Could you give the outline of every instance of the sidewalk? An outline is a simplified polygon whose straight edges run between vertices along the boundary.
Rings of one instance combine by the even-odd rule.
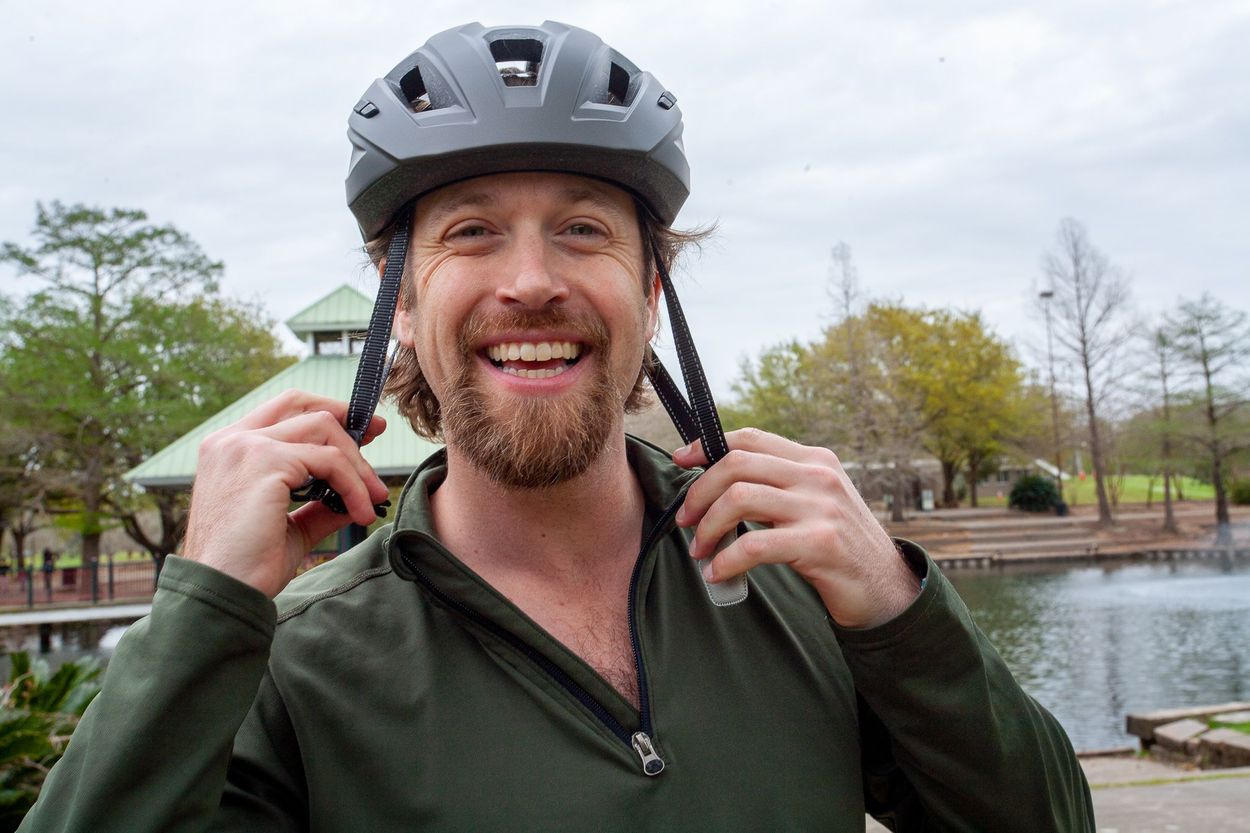
[[[1131,757],[1082,758],[1082,764],[1091,787],[1098,833],[1250,833],[1250,768],[1215,770],[1182,770],[1149,760]],[[887,829],[869,818],[866,825],[866,833],[880,833]]]

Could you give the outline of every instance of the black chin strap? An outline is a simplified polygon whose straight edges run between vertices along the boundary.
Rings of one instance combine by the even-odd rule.
[[[686,320],[667,269],[654,240],[649,240],[652,254],[658,272],[669,316],[680,368],[689,398],[689,403],[663,365],[654,357],[646,364],[646,372],[659,398],[685,443],[699,439],[710,464],[722,458],[728,451],[723,430],[715,404]]]
[[[405,207],[395,219],[396,230],[388,248],[385,267],[360,358],[349,404],[345,428],[357,445],[361,444],[374,414],[389,370],[388,349],[408,249],[411,221],[411,207]],[[346,508],[340,495],[323,480],[313,479],[290,494],[292,502],[320,501],[337,513],[346,514]],[[374,506],[377,517],[384,517],[389,501]]]

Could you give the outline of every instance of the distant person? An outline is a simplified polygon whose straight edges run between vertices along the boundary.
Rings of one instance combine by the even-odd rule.
[[[672,229],[690,182],[675,95],[591,33],[551,22],[539,26],[461,27],[438,34],[371,87],[353,108],[348,200],[378,268],[406,263],[395,329],[401,344],[388,387],[416,431],[443,436],[447,445],[413,474],[387,525],[356,549],[291,581],[309,547],[350,522],[369,524],[388,491],[343,427],[348,405],[308,394],[285,393],[203,442],[182,557],[168,558],[149,618],[134,625],[120,642],[106,681],[22,829],[29,831],[787,831],[863,831],[865,809],[898,830],[1093,831],[1089,792],[1066,735],[1049,713],[1023,693],[945,579],[918,546],[888,538],[831,452],[751,429],[720,435],[709,400],[679,404],[661,387],[675,421],[702,438],[670,455],[624,434],[623,415],[639,401],[669,267],[688,235]],[[802,124],[761,74],[733,117]],[[290,492],[326,480],[347,514],[313,502],[289,513]],[[292,66],[306,93],[273,109],[306,104],[311,76]],[[744,521],[752,526],[717,554],[717,544]],[[743,83],[727,55],[723,83]],[[376,418],[362,430],[366,443],[385,428]]]

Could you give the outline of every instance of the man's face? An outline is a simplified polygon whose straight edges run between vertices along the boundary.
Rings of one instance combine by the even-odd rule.
[[[413,307],[399,312],[396,326],[404,343],[416,350],[423,371],[440,404],[447,444],[501,485],[531,489],[554,485],[582,474],[621,427],[624,405],[638,375],[647,341],[655,328],[657,288],[654,277],[643,278],[642,242],[632,199],[622,190],[595,180],[566,174],[520,173],[481,177],[442,188],[418,200],[410,252]]]

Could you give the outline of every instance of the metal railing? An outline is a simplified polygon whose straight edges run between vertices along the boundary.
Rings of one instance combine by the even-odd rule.
[[[98,561],[75,567],[42,567],[28,566],[22,570],[0,568],[0,608],[37,607],[109,603],[115,601],[149,601],[154,593],[158,575],[153,560],[114,560],[110,554]],[[334,553],[316,552],[306,556],[300,572],[332,558]]]
[[[28,566],[23,570],[0,570],[0,607],[28,607],[67,604],[94,604],[122,599],[133,600],[146,600],[152,597],[157,576],[154,563],[150,561],[116,561],[107,556],[99,561],[72,567],[53,568]]]

